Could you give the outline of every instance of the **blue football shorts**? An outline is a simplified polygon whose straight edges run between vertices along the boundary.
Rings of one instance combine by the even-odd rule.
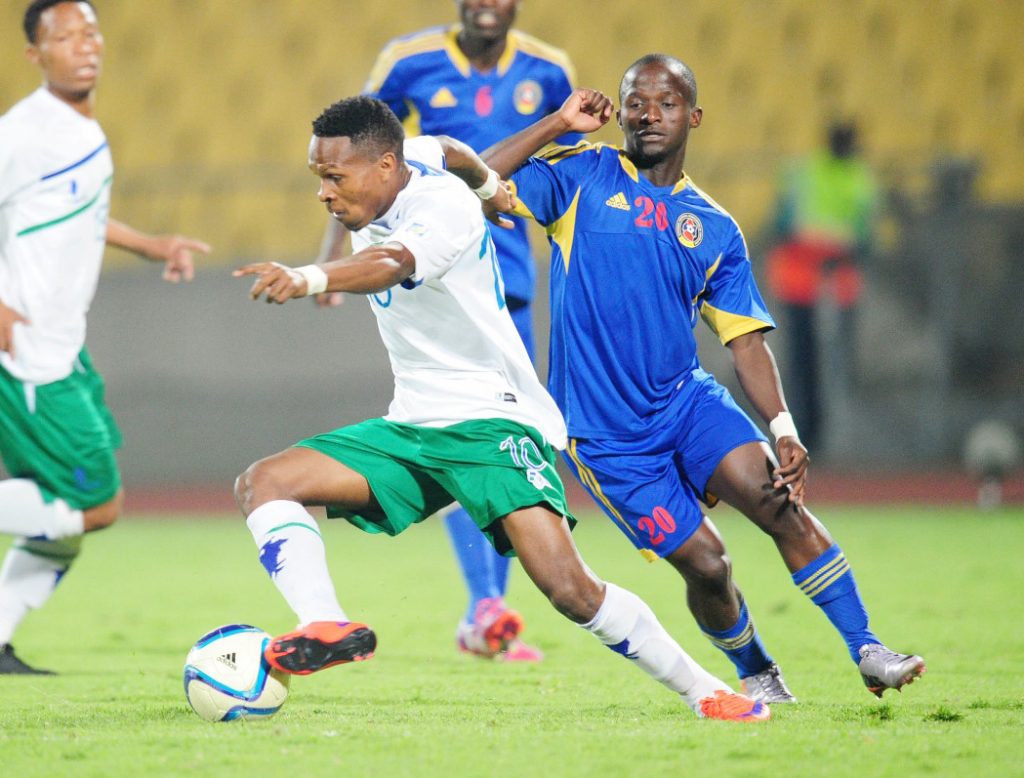
[[[704,514],[700,501],[713,506],[718,499],[706,493],[707,482],[725,455],[742,444],[768,440],[736,402],[726,388],[708,376],[688,381],[663,415],[663,423],[655,433],[636,440],[590,439],[571,438],[565,454],[566,461],[575,476],[599,506],[646,557],[652,560],[669,555],[685,543],[701,524]]]

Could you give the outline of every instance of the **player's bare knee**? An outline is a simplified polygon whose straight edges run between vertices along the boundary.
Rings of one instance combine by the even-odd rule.
[[[123,509],[124,493],[120,488],[113,498],[106,502],[83,511],[83,528],[85,532],[90,532],[104,529],[115,523],[120,516]]]
[[[237,505],[246,516],[261,505],[274,500],[296,500],[295,488],[275,458],[271,457],[252,463],[235,481],[234,494]]]
[[[684,558],[669,557],[669,561],[685,579],[688,587],[699,589],[704,596],[713,597],[730,591],[731,571],[731,560],[723,548],[718,550],[709,550],[704,553],[688,555]]]
[[[795,504],[789,500],[790,494],[789,489],[777,489],[767,480],[761,487],[758,495],[735,506],[765,533],[774,538],[790,533],[797,527],[798,517]]]
[[[796,538],[815,534],[816,522],[805,509],[790,501],[788,491],[775,490],[770,499],[766,499],[758,508],[757,514],[751,517],[763,531],[777,541],[784,541],[790,538]]]
[[[233,487],[233,493],[236,504],[243,513],[247,515],[250,511],[248,509],[249,479],[247,478],[249,471],[248,469],[236,477]]]
[[[576,579],[568,578],[560,580],[549,588],[545,593],[557,611],[572,621],[578,624],[586,623],[594,618],[603,600],[604,592],[599,582],[592,581],[589,577],[581,577]]]
[[[234,496],[237,504],[244,515],[248,516],[262,501],[258,501],[256,495],[261,490],[265,479],[261,463],[257,462],[251,465],[241,474],[236,478],[234,486]]]

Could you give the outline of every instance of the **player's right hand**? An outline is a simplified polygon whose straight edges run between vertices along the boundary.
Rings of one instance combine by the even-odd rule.
[[[577,88],[565,101],[559,111],[559,116],[567,126],[567,132],[590,133],[605,125],[610,119],[614,109],[611,99],[598,90]]]
[[[308,288],[305,278],[290,267],[275,262],[252,263],[232,271],[234,277],[253,275],[257,277],[249,293],[252,300],[258,300],[261,296],[265,296],[265,302],[282,304],[290,299],[305,296]]]
[[[773,471],[773,487],[777,489],[788,488],[790,492],[788,497],[789,501],[799,506],[803,506],[807,483],[807,475],[809,463],[809,456],[807,450],[797,438],[783,435],[777,442],[776,446],[779,460],[779,464]]]
[[[14,325],[18,323],[26,325],[30,324],[29,320],[18,312],[0,302],[0,350],[9,353],[12,358],[15,357],[14,334]]]
[[[515,228],[515,223],[500,214],[507,213],[512,213],[517,205],[517,200],[508,182],[501,181],[496,193],[489,199],[482,201],[482,207],[485,217],[492,223],[499,227],[510,230]]]

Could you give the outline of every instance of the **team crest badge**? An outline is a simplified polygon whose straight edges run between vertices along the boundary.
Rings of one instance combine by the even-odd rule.
[[[701,242],[703,238],[703,226],[699,218],[695,215],[691,213],[683,213],[677,219],[675,225],[675,231],[680,242],[685,246],[689,248],[696,248]]]
[[[543,96],[543,92],[539,83],[533,80],[525,80],[517,83],[514,93],[514,102],[516,110],[521,114],[526,115],[530,115],[536,112],[540,106]]]

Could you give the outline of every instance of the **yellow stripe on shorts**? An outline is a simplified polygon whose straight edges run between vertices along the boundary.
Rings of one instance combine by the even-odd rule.
[[[624,520],[619,512],[611,503],[605,495],[593,472],[580,460],[577,451],[577,439],[570,439],[568,451],[570,457],[577,466],[581,481],[607,510],[625,531],[634,538],[638,538],[632,527]]]

